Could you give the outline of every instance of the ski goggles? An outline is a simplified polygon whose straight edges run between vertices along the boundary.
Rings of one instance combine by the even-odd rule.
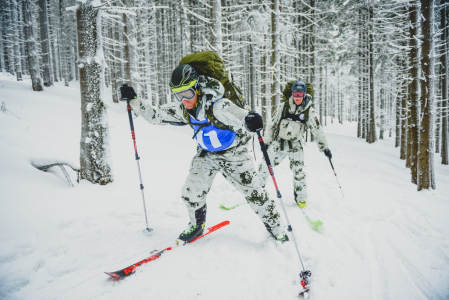
[[[293,91],[293,97],[304,97],[305,94],[304,91]]]
[[[173,93],[176,99],[181,102],[184,99],[189,100],[193,98],[196,94],[195,90],[192,88],[179,92],[175,93]]]

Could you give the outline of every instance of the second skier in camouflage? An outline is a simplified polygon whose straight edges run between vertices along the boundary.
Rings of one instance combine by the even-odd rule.
[[[271,122],[267,124],[264,136],[264,141],[269,146],[267,151],[273,166],[277,166],[288,156],[290,160],[290,168],[293,173],[294,197],[299,207],[303,208],[306,206],[307,194],[306,174],[304,170],[304,155],[303,146],[305,133],[308,127],[316,139],[319,150],[325,153],[327,157],[332,158],[331,152],[328,148],[328,144],[312,105],[311,95],[307,94],[307,85],[302,81],[295,81],[291,87],[291,96],[285,102],[281,103],[273,114]],[[259,166],[260,185],[264,187],[269,174],[266,163],[262,162]]]

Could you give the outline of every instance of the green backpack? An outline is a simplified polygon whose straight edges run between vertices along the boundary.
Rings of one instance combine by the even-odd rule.
[[[233,82],[232,78],[229,78],[229,71],[225,71],[225,65],[223,61],[216,52],[210,51],[204,51],[187,55],[183,57],[179,63],[179,65],[184,64],[188,64],[194,68],[198,73],[199,75],[203,75],[211,77],[216,79],[220,81],[224,87],[225,91],[224,96],[241,108],[245,108],[247,104],[239,87]]]
[[[283,91],[283,101],[281,102],[287,101],[292,95],[292,93],[291,88],[294,82],[296,82],[296,80],[294,80],[287,83]],[[308,83],[306,83],[307,89],[307,94],[310,94],[312,97],[313,99],[314,93],[314,92],[312,84]]]

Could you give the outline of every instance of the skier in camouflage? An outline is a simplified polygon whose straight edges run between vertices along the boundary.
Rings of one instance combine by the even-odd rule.
[[[315,112],[313,108],[311,96],[307,92],[307,87],[305,83],[301,81],[295,81],[292,86],[292,96],[286,101],[279,105],[272,117],[271,121],[267,126],[264,135],[264,141],[269,146],[267,152],[274,166],[278,165],[288,156],[290,160],[290,168],[293,173],[294,198],[300,208],[306,207],[307,194],[306,175],[304,168],[304,154],[302,145],[307,128],[309,128],[316,139],[319,150],[324,153],[327,157],[332,158],[331,152],[328,148],[327,142]],[[264,187],[269,174],[265,161],[259,165],[259,173],[260,185]]]
[[[171,89],[177,101],[154,108],[148,103],[137,98],[132,100],[130,104],[135,112],[141,115],[150,123],[162,125],[167,124],[188,124],[193,128],[194,136],[198,145],[198,153],[193,157],[189,174],[182,189],[182,198],[186,205],[189,214],[190,220],[186,230],[180,234],[179,239],[186,243],[203,233],[206,220],[206,198],[216,174],[220,172],[234,187],[244,195],[250,206],[262,221],[267,229],[278,241],[285,242],[288,238],[280,224],[280,217],[274,201],[268,198],[267,193],[260,187],[257,174],[246,146],[251,136],[249,128],[253,127],[250,120],[247,128],[245,121],[248,112],[223,97],[224,91],[223,85],[216,79],[202,75],[198,76],[196,70],[187,64],[176,67],[172,74],[170,84]],[[258,123],[259,129],[264,125]]]

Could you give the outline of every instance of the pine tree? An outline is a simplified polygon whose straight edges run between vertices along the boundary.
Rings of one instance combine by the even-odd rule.
[[[38,48],[36,38],[34,33],[33,10],[33,5],[34,3],[30,0],[22,0],[23,8],[24,20],[25,32],[26,44],[28,55],[28,60],[29,72],[31,77],[32,83],[32,87],[34,91],[43,91],[42,80],[40,74],[40,70],[38,52]]]
[[[421,109],[422,115],[420,125],[418,160],[418,179],[417,186],[418,190],[427,189],[435,189],[434,166],[434,120],[433,116],[434,94],[434,19],[434,0],[421,0],[421,13],[423,17],[422,28],[423,43],[422,46],[422,60],[421,67],[423,72],[424,78],[421,82]]]
[[[93,183],[97,183],[105,185],[113,181],[110,158],[109,139],[109,130],[107,120],[107,113],[104,98],[104,65],[101,35],[101,22],[99,10],[91,5],[94,0],[88,0],[84,3],[79,3],[76,11],[78,34],[78,59],[79,63],[82,121],[81,141],[80,142],[80,179],[86,179]]]

